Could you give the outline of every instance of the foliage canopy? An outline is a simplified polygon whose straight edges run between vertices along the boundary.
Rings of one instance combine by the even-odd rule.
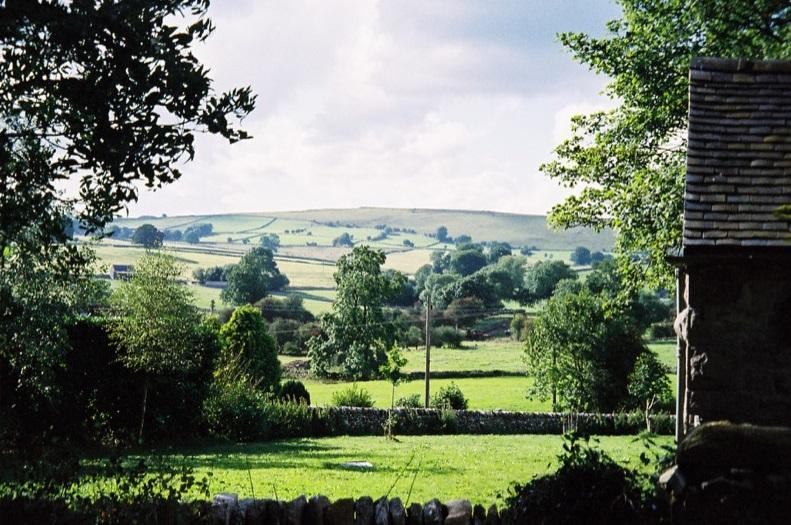
[[[618,0],[624,12],[622,18],[608,23],[606,36],[596,37],[580,33],[560,33],[559,39],[578,61],[612,79],[605,92],[619,104],[612,110],[577,116],[572,119],[572,136],[556,148],[554,160],[541,167],[543,171],[566,186],[580,188],[580,192],[552,209],[549,220],[554,225],[563,227],[588,226],[598,229],[610,227],[617,231],[616,250],[625,282],[634,290],[646,284],[671,288],[673,273],[665,259],[667,250],[678,246],[681,240],[683,188],[688,99],[688,70],[692,57],[699,56],[763,59],[791,58],[791,9],[785,0]]]

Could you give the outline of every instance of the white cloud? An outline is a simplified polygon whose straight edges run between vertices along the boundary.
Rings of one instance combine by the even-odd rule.
[[[184,179],[157,192],[144,194],[131,209],[133,214],[213,213],[375,205],[383,206],[491,209],[527,213],[543,213],[567,193],[537,171],[539,164],[550,157],[551,149],[567,131],[563,124],[572,113],[602,106],[605,102],[597,95],[605,81],[571,65],[568,58],[545,36],[553,33],[542,26],[506,29],[515,15],[531,22],[530,9],[564,9],[551,2],[515,3],[515,13],[488,12],[475,3],[339,2],[227,0],[214,2],[212,16],[219,30],[197,53],[210,67],[220,89],[250,83],[259,96],[257,109],[244,125],[255,138],[230,147],[215,137],[199,137],[195,161],[183,167]],[[535,16],[545,26],[550,15],[542,11]],[[576,2],[565,2],[566,11],[574,11]]]

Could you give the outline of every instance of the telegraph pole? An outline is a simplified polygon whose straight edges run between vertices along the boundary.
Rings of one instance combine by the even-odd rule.
[[[430,358],[431,336],[431,292],[427,293],[426,312],[425,335],[426,352],[425,373],[425,408],[429,408],[430,400]]]

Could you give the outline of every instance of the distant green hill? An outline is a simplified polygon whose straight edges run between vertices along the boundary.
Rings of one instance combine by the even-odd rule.
[[[315,239],[321,242],[334,231],[339,234],[347,230],[354,234],[356,240],[362,240],[378,225],[414,230],[418,234],[433,234],[439,226],[445,226],[452,237],[464,234],[470,235],[474,241],[504,241],[516,246],[536,246],[544,250],[570,250],[577,246],[585,246],[592,250],[612,250],[614,243],[614,234],[609,230],[597,233],[590,229],[582,228],[560,231],[551,230],[546,223],[546,217],[541,215],[525,215],[484,211],[413,209],[368,208],[325,209],[283,212],[162,217],[144,217],[115,220],[118,226],[134,227],[147,222],[161,228],[182,229],[197,223],[212,223],[217,238],[210,241],[218,242],[222,236],[241,238],[245,236],[253,237],[263,232],[322,227],[323,233],[317,229]],[[302,239],[294,238],[295,243]]]

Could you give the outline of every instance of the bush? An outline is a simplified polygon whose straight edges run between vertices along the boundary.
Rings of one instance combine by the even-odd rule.
[[[566,437],[563,447],[564,452],[559,456],[560,466],[556,472],[534,479],[523,486],[515,485],[512,489],[512,495],[506,499],[508,522],[518,524],[539,522],[544,523],[643,523],[647,521],[645,502],[649,495],[643,491],[643,478],[634,471],[622,467],[604,453],[589,446],[586,439],[582,444],[575,434]]]
[[[660,339],[668,339],[675,338],[676,334],[672,322],[657,322],[650,325],[647,332],[648,338],[653,340]]]
[[[348,387],[337,391],[333,393],[331,401],[332,405],[338,406],[357,407],[362,407],[364,408],[373,407],[374,403],[368,391],[358,386],[355,382]]]
[[[412,394],[407,396],[399,398],[395,404],[397,407],[410,408],[422,408],[424,405],[420,394]]]
[[[302,356],[306,355],[306,352],[300,348],[292,341],[288,341],[281,347],[280,352],[281,354],[291,356]]]
[[[455,328],[448,326],[441,326],[436,328],[432,332],[432,343],[436,346],[443,346],[447,348],[460,348],[464,337],[464,332]]]
[[[259,309],[248,304],[235,309],[229,321],[222,326],[221,334],[225,342],[221,355],[221,372],[224,377],[237,378],[241,374],[252,384],[254,384],[264,391],[274,391],[279,384],[281,373],[281,367],[277,355],[277,343],[269,334]]]
[[[512,339],[516,341],[525,341],[533,325],[533,319],[522,313],[516,313],[510,322],[510,330]]]
[[[210,431],[214,434],[239,441],[250,441],[258,439],[269,434],[271,429],[268,415],[265,409],[265,395],[245,381],[237,380],[231,382],[215,385],[212,393],[204,403],[203,413]]]
[[[432,408],[460,410],[466,410],[468,406],[468,401],[463,394],[460,388],[452,381],[450,385],[440,388],[439,392],[432,396],[430,404]]]
[[[281,385],[279,396],[280,399],[285,402],[298,403],[304,403],[310,406],[310,394],[302,382],[297,380],[288,380]]]

